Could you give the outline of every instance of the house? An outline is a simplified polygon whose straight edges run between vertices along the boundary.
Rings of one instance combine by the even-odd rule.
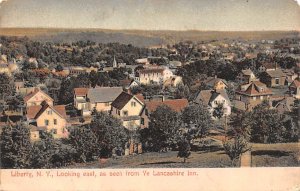
[[[286,69],[282,71],[284,72],[286,76],[285,85],[288,85],[289,86],[293,81],[299,77],[299,75],[292,69]]]
[[[47,104],[52,106],[54,100],[48,95],[44,92],[38,88],[35,88],[33,92],[31,92],[24,97],[24,103],[26,107],[41,105],[42,102],[47,102]]]
[[[204,82],[206,85],[207,86],[211,89],[218,90],[222,90],[227,88],[228,86],[228,85],[226,81],[226,80],[218,78],[216,76],[214,77],[210,77]]]
[[[300,81],[297,79],[293,81],[289,87],[289,91],[291,95],[293,95],[296,99],[300,99]]]
[[[252,82],[247,84],[243,84],[239,86],[239,87],[236,91],[236,95],[235,100],[239,105],[244,104],[244,110],[252,110],[252,108],[259,104],[260,104],[265,100],[269,100],[273,94],[271,90],[263,83],[259,81],[254,81]]]
[[[219,107],[220,104],[222,104],[223,108],[224,116],[229,116],[231,113],[231,103],[228,97],[226,90],[222,89],[220,90],[203,90],[199,92],[194,101],[196,102],[194,103],[199,103],[201,102],[207,106],[210,113],[213,115],[213,112],[215,108]],[[215,118],[213,117],[212,117],[213,119]]]
[[[127,90],[130,89],[137,87],[141,86],[140,85],[139,82],[135,80],[126,79],[124,80],[120,80],[120,84],[123,88]]]
[[[145,104],[135,96],[127,93],[123,92],[112,102],[111,107],[112,105],[111,115],[121,120],[124,127],[125,127],[130,130],[132,130],[136,129],[140,127],[143,128],[148,127],[148,117],[146,116],[145,109]]]
[[[256,81],[257,79],[255,75],[250,69],[245,69],[247,70],[242,70],[237,77],[238,82],[242,84],[245,83],[249,83],[253,81]]]
[[[160,106],[164,105],[169,107],[174,111],[178,112],[178,113],[183,111],[188,105],[189,104],[187,99],[174,99],[166,100],[163,98],[160,100],[153,100],[145,101],[146,107],[146,113],[148,116],[153,112]]]
[[[259,66],[258,70],[260,73],[268,71],[276,70],[277,68],[277,63],[274,63],[267,62],[263,63]]]
[[[283,86],[285,85],[286,78],[286,74],[280,69],[275,69],[277,70],[273,70],[267,71],[262,74],[261,81],[266,84],[267,84],[268,87],[272,87]]]
[[[153,83],[160,84],[160,85],[162,84],[168,79],[174,76],[173,72],[168,68],[166,67],[151,67],[143,69],[137,71],[135,79],[141,84],[147,85]]]
[[[44,130],[53,134],[54,138],[65,138],[68,136],[67,125],[67,117],[64,105],[55,105],[57,106],[50,105],[45,101],[39,105],[31,106],[27,107],[26,113],[26,117],[29,124],[35,126],[38,131]]]
[[[74,91],[74,105],[76,109],[81,110],[83,116],[87,116],[91,114],[91,112],[95,109],[99,112],[103,111],[104,112],[110,112],[111,110],[111,103],[120,95],[123,90],[122,87],[98,87],[94,88],[75,88]]]

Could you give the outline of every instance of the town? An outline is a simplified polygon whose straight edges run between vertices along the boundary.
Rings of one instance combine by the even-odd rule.
[[[300,44],[299,36],[277,39],[253,40],[233,39],[213,40],[197,42],[191,41],[184,41],[170,45],[147,47],[138,47],[131,44],[109,43],[96,43],[92,41],[80,41],[72,43],[58,43],[33,41],[26,37],[13,37],[1,36],[0,41],[0,94],[1,168],[64,168],[91,167],[95,168],[118,167],[213,167],[262,166],[299,166],[299,156]]]

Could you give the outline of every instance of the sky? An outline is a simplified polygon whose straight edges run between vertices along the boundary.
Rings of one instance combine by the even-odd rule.
[[[130,29],[153,30],[203,30],[226,31],[248,31],[271,30],[300,30],[300,0],[197,0],[0,0],[0,27],[17,27],[46,28],[50,27],[55,28],[91,28],[114,29]]]

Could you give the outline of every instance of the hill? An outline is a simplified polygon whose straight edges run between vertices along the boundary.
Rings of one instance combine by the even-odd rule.
[[[143,47],[157,46],[176,43],[182,41],[204,41],[229,39],[236,39],[251,40],[255,41],[265,39],[274,40],[284,38],[290,38],[299,37],[299,31],[245,31],[241,32],[215,31],[166,31],[156,31],[134,30],[119,30],[97,29],[70,29],[48,28],[0,28],[0,35],[9,36],[27,36],[31,39],[46,42],[44,41],[57,42],[72,42],[82,40],[84,41],[89,40],[101,43],[118,42],[124,44],[132,44],[136,46]]]

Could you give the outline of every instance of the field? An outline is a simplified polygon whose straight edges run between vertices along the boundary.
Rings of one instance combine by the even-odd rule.
[[[193,151],[186,163],[183,163],[181,158],[177,158],[177,152],[173,151],[168,152],[164,153],[146,153],[139,155],[135,155],[120,157],[113,159],[99,159],[98,161],[85,164],[75,164],[66,168],[219,168],[230,167],[231,162],[228,157],[225,153],[220,145],[219,146],[215,146],[203,148],[198,148],[197,151]],[[284,167],[299,166],[300,148],[298,143],[288,143],[284,144],[252,144],[252,167]]]

